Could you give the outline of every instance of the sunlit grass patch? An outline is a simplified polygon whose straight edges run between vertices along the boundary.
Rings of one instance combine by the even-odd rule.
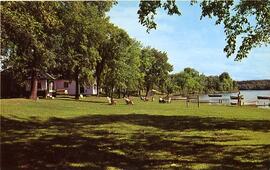
[[[214,169],[218,167],[220,165],[215,164],[211,164],[199,163],[194,163],[196,164],[191,164],[190,168],[193,169],[199,170],[203,170]]]
[[[118,149],[117,150],[113,150],[108,152],[114,153],[119,155],[123,155],[127,154],[123,151]]]
[[[204,117],[218,117],[230,119],[251,120],[270,120],[270,115],[268,109],[257,109],[259,108],[244,106],[246,107],[232,107],[228,106],[216,105],[201,104],[199,109],[196,104],[192,104],[188,107],[185,106],[185,102],[181,101],[174,101],[170,104],[160,104],[156,101],[152,102],[144,102],[134,97],[135,104],[131,106],[126,105],[123,99],[117,99],[119,100],[118,104],[114,106],[108,105],[107,98],[87,97],[79,101],[75,101],[73,98],[63,99],[48,100],[42,99],[35,101],[24,99],[1,99],[1,115],[10,117],[15,118],[23,118],[30,119],[30,117],[34,117],[40,120],[46,120],[51,117],[67,118],[71,118],[77,116],[81,116],[99,114],[105,115],[124,114],[132,114],[130,113],[142,114],[157,115],[178,116],[182,115],[183,116],[188,115]]]
[[[98,168],[100,167],[94,164],[95,163],[87,162],[67,162],[66,165],[72,168]]]

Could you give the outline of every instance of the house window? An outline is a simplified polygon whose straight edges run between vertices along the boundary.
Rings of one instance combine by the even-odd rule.
[[[41,83],[39,81],[37,87],[39,89],[41,89]]]
[[[68,82],[64,82],[64,88],[68,88],[68,84],[70,84]]]

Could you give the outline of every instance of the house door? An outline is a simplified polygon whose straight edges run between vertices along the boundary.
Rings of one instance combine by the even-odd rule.
[[[54,90],[54,82],[49,82],[49,89],[48,87],[50,93],[51,92]]]

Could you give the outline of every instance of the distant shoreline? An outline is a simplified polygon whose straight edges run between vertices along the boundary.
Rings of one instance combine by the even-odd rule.
[[[237,83],[237,87],[238,85],[239,90],[270,90],[270,80],[248,80],[244,81],[236,81]]]

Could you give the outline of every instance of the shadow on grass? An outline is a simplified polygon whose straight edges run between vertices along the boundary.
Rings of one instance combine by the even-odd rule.
[[[119,169],[194,169],[202,168],[211,169],[267,169],[270,167],[269,162],[270,145],[252,145],[248,146],[242,145],[220,145],[214,142],[247,140],[242,135],[223,134],[226,136],[201,136],[196,133],[181,135],[181,132],[192,132],[230,130],[248,130],[260,132],[269,132],[270,126],[270,121],[253,121],[231,120],[216,118],[206,118],[183,116],[159,116],[135,114],[128,115],[100,115],[79,117],[71,119],[52,118],[45,122],[39,122],[36,118],[32,118],[27,121],[22,121],[4,117],[1,117],[1,169],[8,169],[108,169],[112,168]]]

